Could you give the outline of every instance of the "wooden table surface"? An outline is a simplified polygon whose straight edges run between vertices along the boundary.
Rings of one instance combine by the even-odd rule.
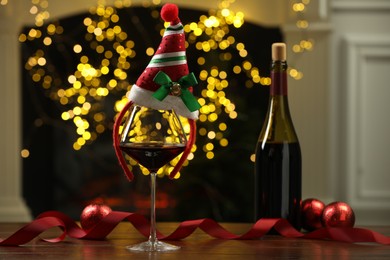
[[[30,260],[37,259],[163,259],[242,259],[347,259],[390,259],[390,246],[368,243],[353,244],[340,242],[285,238],[280,236],[268,235],[258,240],[246,240],[242,241],[214,239],[200,230],[195,231],[192,235],[181,241],[169,241],[170,243],[181,246],[180,250],[172,252],[142,253],[136,253],[126,250],[125,246],[147,240],[132,227],[131,223],[121,222],[106,239],[101,241],[66,238],[63,242],[55,243],[49,243],[36,239],[23,246],[15,247],[0,247],[0,259],[26,259]],[[251,224],[226,223],[221,225],[231,232],[238,234],[242,234],[251,228]],[[22,224],[0,224],[0,237],[5,238],[20,228]],[[171,233],[179,225],[175,223],[158,223],[158,229],[165,234]],[[379,232],[384,235],[390,236],[390,227],[367,227],[370,229]],[[60,234],[59,229],[55,228],[42,234],[41,237],[46,238]]]

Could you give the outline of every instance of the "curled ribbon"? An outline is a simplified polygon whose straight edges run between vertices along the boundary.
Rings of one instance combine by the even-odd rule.
[[[165,73],[163,71],[159,71],[154,78],[153,81],[161,86],[157,91],[153,93],[153,97],[161,101],[167,97],[171,93],[174,86],[178,88],[178,96],[180,96],[183,102],[186,106],[191,112],[198,110],[201,107],[197,100],[189,90],[188,88],[198,83],[194,74],[195,73],[191,73],[180,78],[177,82],[173,82],[169,76]],[[172,93],[175,94],[177,93]]]
[[[337,241],[353,243],[364,242],[371,242],[386,245],[390,245],[390,238],[379,233],[367,229],[347,227],[333,228],[321,228],[309,233],[302,233],[293,228],[287,220],[279,218],[260,219],[252,226],[250,230],[241,235],[236,235],[228,231],[215,221],[211,219],[205,218],[206,219],[190,220],[180,223],[176,230],[169,235],[164,235],[157,230],[157,237],[161,240],[178,240],[186,238],[194,232],[198,228],[214,238],[232,240],[232,239],[241,240],[257,239],[261,238],[265,235],[273,228],[282,236],[290,238],[316,239]],[[122,221],[127,220],[145,237],[149,236],[150,225],[148,220],[140,214],[117,211],[113,211],[98,222],[94,227],[87,231],[82,229],[73,220],[63,213],[56,211],[49,211],[40,215],[34,220],[26,225],[4,240],[0,239],[0,246],[18,246],[29,242],[43,232],[53,227],[58,227],[64,232],[56,238],[44,240],[52,243],[62,241],[67,235],[72,238],[83,239],[105,239],[114,228]]]

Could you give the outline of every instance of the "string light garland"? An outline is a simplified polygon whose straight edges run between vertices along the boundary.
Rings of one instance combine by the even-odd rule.
[[[207,59],[203,56],[208,52],[219,49],[221,55],[218,57],[221,62],[228,61],[233,57],[232,51],[238,52],[239,56],[243,58],[247,57],[247,52],[243,43],[238,43],[234,37],[229,35],[230,27],[240,28],[244,22],[244,15],[241,11],[236,13],[229,9],[230,5],[235,0],[226,0],[220,2],[216,11],[210,11],[208,16],[202,15],[197,23],[193,22],[184,26],[184,30],[188,33],[188,40],[189,44],[194,44],[199,53],[197,62],[200,67],[205,67],[200,71],[199,79],[205,83],[201,85],[207,86],[201,92],[201,96],[198,100],[202,106],[200,110],[199,125],[199,134],[205,137],[206,141],[203,145],[202,149],[206,158],[210,160],[214,158],[214,150],[216,146],[226,147],[230,144],[225,134],[228,129],[227,120],[223,120],[222,113],[226,114],[229,118],[234,120],[238,116],[235,105],[227,95],[225,91],[229,86],[229,79],[231,72],[221,69],[216,66],[207,67]],[[236,74],[250,70],[249,66],[243,70],[242,65],[238,65],[236,69]],[[254,84],[247,84],[251,87]]]
[[[105,1],[99,0],[96,6],[90,8],[89,15],[83,19],[86,44],[74,42],[72,48],[72,53],[78,60],[78,64],[67,78],[67,82],[62,82],[57,79],[43,48],[38,48],[26,62],[24,66],[29,73],[33,82],[48,92],[48,96],[61,107],[61,120],[71,122],[76,135],[72,148],[77,151],[96,140],[99,135],[109,130],[113,118],[108,117],[104,109],[104,100],[114,94],[123,93],[122,99],[116,102],[113,110],[118,113],[127,102],[125,95],[133,83],[129,79],[127,71],[131,70],[133,60],[137,54],[135,47],[137,42],[129,36],[119,23],[118,9],[131,7],[131,0],[115,0],[112,6],[107,5]],[[193,146],[188,160],[194,159],[196,150],[198,155],[211,160],[215,158],[215,149],[229,146],[229,139],[226,133],[229,129],[229,121],[238,119],[236,106],[226,91],[230,86],[230,79],[240,74],[246,75],[245,87],[249,89],[259,85],[269,86],[271,82],[270,78],[262,75],[261,71],[250,59],[251,55],[246,48],[244,42],[240,42],[230,34],[232,28],[239,29],[244,23],[244,13],[234,12],[230,7],[236,0],[221,0],[216,10],[210,10],[208,15],[201,15],[198,21],[183,25],[187,36],[187,46],[193,46],[197,52],[197,63],[201,69],[198,78],[202,87],[198,100],[201,106],[197,132],[203,141]],[[44,23],[51,17],[47,10],[49,0],[32,0],[31,14],[35,15],[35,28],[31,28],[28,32],[20,34],[19,39],[21,43],[32,41],[42,42],[44,46],[51,46],[65,31],[58,22]],[[304,12],[310,0],[293,1],[292,8],[297,15],[297,27],[304,32],[310,24],[304,17]],[[229,62],[233,57],[240,57],[241,61],[229,70],[208,63],[207,55],[218,49],[218,58],[220,62]],[[302,40],[292,46],[294,53],[300,54],[313,49],[313,40]],[[151,16],[159,20],[157,8],[162,2],[158,0],[142,2],[144,7],[151,7]],[[172,170],[178,159],[174,159],[171,163],[158,172],[159,176],[167,175]],[[291,66],[288,74],[295,79],[300,79],[304,74]],[[151,57],[155,51],[153,47],[145,46],[145,53]],[[30,152],[26,146],[21,153],[23,157],[28,157]],[[183,119],[184,129],[189,132],[189,124]],[[138,164],[130,158],[130,168]],[[147,170],[141,166],[141,172],[148,174]],[[6,5],[8,1],[2,0],[2,5]]]
[[[297,28],[301,33],[302,35],[300,40],[292,45],[292,52],[297,55],[299,55],[309,51],[312,51],[314,47],[314,40],[307,37],[307,31],[310,25],[309,21],[305,17],[305,13],[309,7],[310,3],[310,0],[295,0],[291,2],[291,8],[294,13],[296,17],[296,21],[295,24]],[[303,72],[293,66],[294,58],[293,56],[289,61],[289,65],[288,72],[291,77],[296,80],[300,80],[303,76]]]

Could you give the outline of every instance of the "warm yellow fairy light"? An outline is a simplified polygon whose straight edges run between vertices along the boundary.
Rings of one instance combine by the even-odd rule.
[[[216,135],[217,134],[213,131],[209,131],[211,132],[208,132],[207,137],[210,139],[215,139]]]
[[[45,37],[43,40],[44,45],[48,46],[52,44],[52,39],[49,37]]]
[[[22,149],[20,153],[21,153],[21,157],[24,158],[28,158],[30,155],[30,151],[27,149]]]
[[[29,14],[33,14],[36,15],[38,12],[38,7],[34,5],[34,6],[31,7],[29,12],[31,13]]]
[[[307,20],[299,20],[296,22],[296,26],[299,28],[304,29],[308,28],[309,24]]]
[[[303,12],[305,9],[305,4],[301,3],[294,3],[293,6],[293,11],[298,12]]]
[[[82,50],[82,46],[79,44],[77,44],[73,46],[73,51],[76,53],[80,53]]]
[[[228,17],[230,14],[230,10],[226,8],[225,8],[221,10],[221,15],[225,17]]]
[[[146,53],[149,57],[150,56],[154,55],[154,49],[151,47],[150,47],[146,49]]]
[[[228,146],[228,142],[229,143],[227,139],[226,138],[222,138],[219,143],[222,147],[224,147]]]
[[[209,151],[209,152],[206,153],[206,158],[210,160],[214,158],[214,152]]]

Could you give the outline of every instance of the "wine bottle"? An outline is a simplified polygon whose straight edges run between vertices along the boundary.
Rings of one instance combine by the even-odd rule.
[[[273,43],[272,48],[271,79],[270,93],[268,111],[256,146],[255,169],[255,220],[262,218],[286,218],[298,231],[301,227],[300,211],[301,197],[301,151],[299,141],[295,131],[289,109],[287,91],[287,74],[286,47],[285,43]]]

